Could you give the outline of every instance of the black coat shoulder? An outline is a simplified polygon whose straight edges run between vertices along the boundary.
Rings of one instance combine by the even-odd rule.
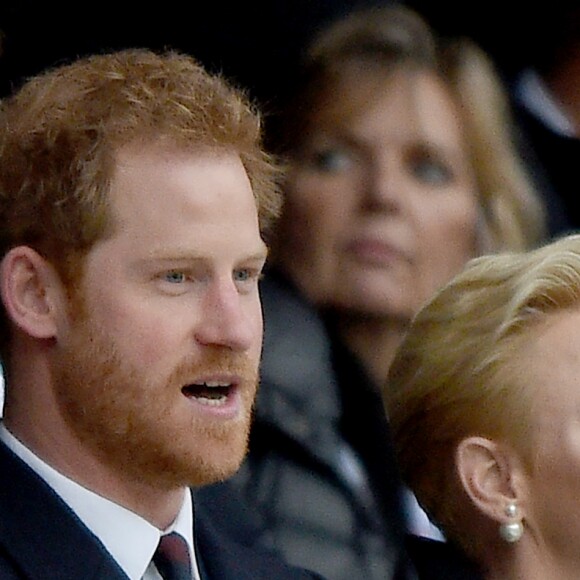
[[[201,493],[198,489],[194,494],[195,512],[195,532],[196,542],[200,559],[200,566],[203,578],[226,580],[270,580],[274,578],[278,580],[324,580],[321,576],[305,569],[289,565],[277,553],[262,547],[250,538],[255,538],[251,525],[246,526],[245,531],[249,531],[250,537],[243,542],[234,540],[232,534],[220,527],[219,523],[223,521],[221,517],[215,518],[215,512],[208,508],[208,500],[218,497],[222,498],[229,492],[225,489],[209,495]]]
[[[475,564],[466,557],[457,547],[450,543],[417,536],[409,535],[406,539],[406,550],[416,572],[418,580],[483,580],[483,577]]]

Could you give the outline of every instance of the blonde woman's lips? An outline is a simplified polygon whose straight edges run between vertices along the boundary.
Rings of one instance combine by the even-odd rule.
[[[358,261],[372,266],[383,267],[387,267],[399,261],[406,259],[404,253],[392,244],[373,239],[359,239],[350,243],[347,248],[348,252]]]

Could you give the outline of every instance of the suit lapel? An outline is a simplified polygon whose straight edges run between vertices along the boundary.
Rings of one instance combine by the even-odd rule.
[[[7,552],[26,578],[41,580],[47,578],[47,570],[59,570],[58,577],[63,580],[77,580],[81,578],[93,580],[128,580],[125,575],[99,541],[42,479],[0,441],[0,542],[3,552]]]
[[[194,507],[194,537],[196,554],[201,580],[255,580],[253,566],[248,563],[247,559],[243,554],[237,553],[236,546],[232,544],[230,539],[216,529],[208,517],[199,510],[195,509],[195,493],[193,493]]]

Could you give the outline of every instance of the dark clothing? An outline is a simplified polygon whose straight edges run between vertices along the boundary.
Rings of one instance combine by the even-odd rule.
[[[330,580],[390,580],[400,556],[405,529],[401,498],[401,486],[398,478],[382,403],[361,368],[329,332],[323,321],[313,308],[303,300],[280,274],[268,272],[262,284],[265,330],[261,382],[250,443],[249,455],[241,471],[232,481],[240,486],[242,494],[261,519],[266,542],[281,553],[288,561],[317,571]]]
[[[550,236],[556,236],[580,229],[580,167],[580,139],[557,134],[518,103],[514,107],[519,135],[521,152],[546,203],[548,212],[548,224]]]
[[[418,580],[484,580],[476,565],[463,555],[460,550],[448,542],[444,542],[416,536],[409,536],[406,540],[407,553],[417,573]]]
[[[0,441],[0,579],[8,580],[127,580],[127,577],[101,543],[52,489],[37,474]],[[199,514],[195,513],[195,536],[199,569],[203,580],[269,580],[273,579],[302,580],[318,578],[302,570],[290,568],[270,554],[254,551],[237,545],[218,533],[201,509]]]
[[[382,513],[381,518],[387,523],[387,529],[398,543],[407,526],[402,505],[402,485],[394,454],[390,431],[381,394],[374,385],[362,365],[342,343],[334,333],[331,321],[328,322],[329,331],[333,339],[333,362],[339,381],[341,392],[342,410],[340,430],[346,440],[356,451],[364,465],[373,494],[376,498],[378,508]]]

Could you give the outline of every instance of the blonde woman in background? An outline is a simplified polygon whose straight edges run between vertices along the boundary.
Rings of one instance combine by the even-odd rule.
[[[327,30],[310,51],[306,85],[284,118],[284,149],[290,168],[285,188],[286,204],[280,229],[277,262],[310,300],[322,308],[331,310],[343,340],[364,363],[376,385],[382,385],[395,349],[412,316],[431,293],[459,271],[471,256],[505,249],[524,250],[542,241],[545,230],[543,208],[513,144],[508,105],[504,91],[488,57],[467,39],[429,44],[418,17],[401,7],[358,12]]]
[[[424,514],[402,506],[403,489],[390,453],[389,431],[380,394],[391,360],[412,318],[424,301],[479,253],[508,248],[521,249],[537,244],[544,234],[543,209],[512,146],[504,94],[491,65],[482,52],[468,40],[442,44],[418,15],[402,7],[364,10],[332,23],[314,39],[295,92],[270,120],[270,148],[285,159],[289,170],[283,185],[286,203],[274,245],[272,266],[262,283],[265,324],[261,390],[258,398],[248,460],[236,481],[255,512],[262,517],[267,539],[289,559],[318,571],[330,580],[385,580],[393,575],[408,517]],[[428,523],[411,521],[411,530],[428,534],[437,533]]]

